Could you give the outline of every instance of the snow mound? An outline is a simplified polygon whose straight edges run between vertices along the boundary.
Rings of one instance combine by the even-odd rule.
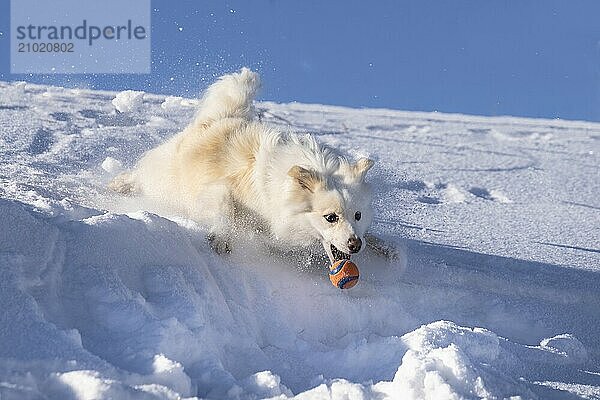
[[[171,96],[167,96],[164,100],[160,105],[163,110],[168,111],[172,111],[177,110],[183,107],[197,107],[199,103],[199,100],[180,98],[182,97]]]
[[[282,129],[309,130],[330,144],[379,159],[371,177],[377,200],[374,233],[396,248],[397,258],[388,260],[368,251],[360,256],[361,282],[345,292],[331,286],[320,258],[312,254],[272,254],[248,233],[241,235],[226,258],[215,255],[206,240],[206,228],[188,220],[161,212],[140,199],[122,198],[107,192],[104,185],[118,172],[132,165],[140,154],[183,128],[195,112],[192,101],[145,94],[122,94],[0,82],[0,93],[6,101],[0,108],[0,306],[0,398],[5,399],[309,399],[405,399],[598,398],[600,354],[600,289],[596,191],[587,174],[599,165],[589,150],[600,135],[600,125],[588,123],[395,112],[388,110],[356,110],[316,105],[259,103],[257,108],[263,120]]]
[[[144,92],[130,90],[119,92],[116,96],[112,101],[112,103],[116,109],[120,112],[125,113],[129,113],[137,111],[142,105],[144,96]]]

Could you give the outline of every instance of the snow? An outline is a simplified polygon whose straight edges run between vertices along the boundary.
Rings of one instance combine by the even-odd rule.
[[[116,175],[123,170],[123,167],[121,162],[111,157],[106,157],[106,159],[102,162],[101,166],[104,171],[112,175]]]
[[[118,112],[129,113],[136,111],[143,103],[144,92],[129,90],[118,93],[112,101],[112,103]]]
[[[265,102],[257,104],[261,119],[280,128],[313,132],[323,141],[354,154],[367,154],[378,160],[370,178],[376,191],[374,233],[395,246],[399,257],[390,262],[368,252],[357,259],[362,281],[354,288],[343,292],[331,286],[321,259],[306,255],[271,254],[250,236],[241,238],[227,258],[214,254],[205,240],[206,227],[157,209],[141,200],[121,198],[105,191],[105,185],[116,172],[133,164],[140,154],[183,128],[193,115],[197,101],[143,93],[131,94],[67,89],[22,83],[0,83],[0,306],[0,397],[11,399],[166,399],[189,398],[226,399],[338,399],[567,398],[600,398],[600,248],[598,181],[600,124],[572,121],[472,116]]]

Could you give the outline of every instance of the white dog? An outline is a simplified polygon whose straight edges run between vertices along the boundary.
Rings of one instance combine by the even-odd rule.
[[[373,165],[373,161],[363,158],[353,163],[329,147],[319,144],[312,136],[280,133],[254,119],[253,99],[260,84],[258,75],[245,68],[238,73],[223,76],[206,91],[195,119],[186,129],[163,144],[147,152],[132,171],[117,176],[109,185],[112,190],[124,194],[142,194],[210,227],[218,241],[217,250],[228,251],[228,236],[236,224],[243,219],[265,228],[273,240],[283,246],[307,246],[319,240],[332,262],[363,250],[364,235],[372,220],[371,190],[364,176]]]

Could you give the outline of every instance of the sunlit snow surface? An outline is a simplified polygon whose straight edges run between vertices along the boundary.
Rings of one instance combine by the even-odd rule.
[[[191,120],[196,101],[131,92],[121,94],[56,88],[20,83],[0,83],[0,399],[171,399],[191,397],[218,399],[369,399],[538,398],[543,399],[600,398],[600,124],[577,122],[350,109],[319,105],[258,103],[261,119],[282,129],[311,132],[324,142],[354,154],[365,153],[378,160],[370,176],[376,193],[374,232],[398,249],[398,258],[389,262],[367,253],[355,259],[361,270],[361,282],[348,292],[332,287],[321,264],[301,255],[271,254],[250,236],[241,238],[227,258],[214,255],[205,240],[206,229],[180,217],[149,212],[152,205],[108,194],[103,186],[120,169],[130,167],[142,153],[180,130]]]

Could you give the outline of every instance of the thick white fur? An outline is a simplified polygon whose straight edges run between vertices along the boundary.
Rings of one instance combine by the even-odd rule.
[[[253,99],[260,85],[259,75],[245,68],[239,72],[223,76],[206,91],[195,119],[186,129],[163,144],[147,152],[132,171],[117,176],[109,185],[111,189],[124,194],[140,194],[208,226],[220,236],[226,236],[242,219],[265,227],[275,242],[285,246],[306,246],[320,240],[331,259],[330,244],[349,254],[348,239],[355,236],[362,240],[372,218],[370,189],[363,177],[373,162],[363,158],[354,164],[331,148],[319,144],[312,136],[280,133],[254,119]],[[323,216],[331,213],[339,214],[339,221],[328,223]],[[355,218],[357,210],[361,213],[360,221]]]

